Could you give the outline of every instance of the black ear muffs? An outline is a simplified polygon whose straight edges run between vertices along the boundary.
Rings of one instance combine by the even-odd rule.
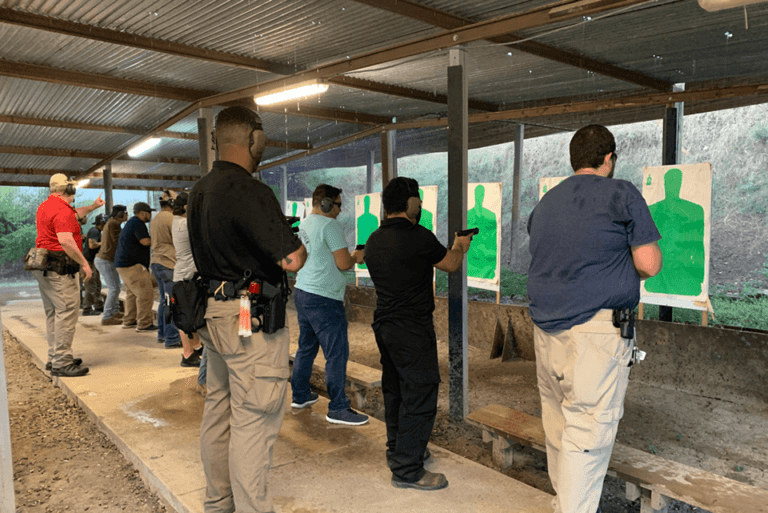
[[[406,213],[407,217],[413,220],[418,220],[421,209],[421,202],[418,196],[408,198]]]
[[[334,204],[333,199],[328,197],[324,197],[321,201],[321,202],[320,206],[323,213],[329,213],[333,210]]]
[[[67,195],[74,196],[76,193],[76,186],[71,184],[68,184],[63,192]]]

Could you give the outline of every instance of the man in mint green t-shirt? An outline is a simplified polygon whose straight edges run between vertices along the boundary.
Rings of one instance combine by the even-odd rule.
[[[363,251],[349,252],[341,225],[336,219],[341,211],[341,189],[322,183],[314,190],[312,212],[301,222],[299,236],[307,250],[308,256],[304,267],[298,272],[294,295],[300,333],[291,379],[293,408],[304,408],[318,401],[318,395],[310,391],[310,380],[313,364],[320,346],[323,351],[326,361],[326,382],[330,401],[326,418],[329,423],[349,425],[362,425],[368,421],[368,416],[352,410],[344,389],[349,351],[344,300],[346,280],[341,272],[352,268],[354,264],[363,262]]]

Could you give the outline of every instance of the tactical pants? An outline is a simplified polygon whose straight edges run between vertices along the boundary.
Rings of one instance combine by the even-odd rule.
[[[542,418],[546,439],[548,471],[555,492],[554,513],[595,513],[599,505],[604,480],[616,436],[619,421],[623,415],[623,404],[629,377],[629,363],[635,342],[621,338],[619,330],[612,325],[612,310],[601,310],[591,320],[567,330],[549,334],[534,325],[534,336],[538,383],[542,405]]]
[[[55,272],[34,270],[32,274],[38,282],[46,317],[47,338],[48,346],[48,360],[54,368],[64,367],[73,363],[72,344],[79,312],[80,290],[78,275],[61,275]]]
[[[138,328],[146,328],[154,324],[152,311],[154,294],[151,275],[149,270],[141,264],[135,264],[134,266],[116,268],[121,279],[126,286],[126,298],[124,302],[125,310],[123,320],[123,325],[130,325],[136,322]]]
[[[206,314],[206,327],[198,331],[207,351],[207,392],[200,434],[201,456],[206,477],[207,489],[204,507],[205,513],[248,513],[252,512],[269,513],[274,511],[272,501],[267,496],[267,475],[272,462],[272,451],[283,421],[289,373],[288,358],[290,337],[287,327],[269,335],[259,332],[248,338],[238,336],[239,300],[217,301],[209,298]]]
[[[82,307],[84,309],[94,308],[95,309],[103,309],[104,305],[104,301],[101,295],[101,290],[102,286],[100,277],[100,273],[94,262],[88,262],[92,272],[91,280],[83,281],[84,295]]]
[[[408,482],[418,481],[424,474],[423,458],[436,419],[438,391],[440,380],[437,353],[436,338],[431,318],[422,323],[406,322],[406,326],[385,321],[374,326],[376,341],[381,354],[382,374],[382,390],[384,398],[387,435],[387,462],[394,476]]]

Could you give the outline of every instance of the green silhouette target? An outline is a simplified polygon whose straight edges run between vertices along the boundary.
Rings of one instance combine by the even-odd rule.
[[[469,183],[467,194],[468,207],[467,216],[467,228],[479,227],[479,233],[473,237],[471,246],[467,256],[467,269],[468,285],[474,287],[495,290],[499,289],[500,279],[501,218],[502,198],[502,183]]]

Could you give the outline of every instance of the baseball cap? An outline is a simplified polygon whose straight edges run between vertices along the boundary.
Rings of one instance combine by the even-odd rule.
[[[50,179],[49,186],[52,187],[65,187],[68,185],[74,185],[76,186],[78,182],[73,180],[69,180],[65,174],[61,173],[57,173],[52,175]]]
[[[147,203],[143,202],[138,202],[134,204],[133,209],[134,214],[141,212],[152,212],[156,210],[156,209],[151,208]]]
[[[104,214],[100,214],[95,217],[94,222],[93,224],[96,225],[103,223],[105,223],[107,220],[107,216]]]
[[[159,198],[160,203],[161,202],[170,202],[175,200],[178,194],[174,191],[168,190],[164,190],[166,191],[163,191]]]
[[[112,207],[111,217],[116,217],[120,213],[126,211],[127,211],[127,207],[121,204],[117,204]]]
[[[187,205],[188,201],[188,193],[186,192],[183,192],[179,193],[174,201],[174,205],[177,206],[182,207]]]

